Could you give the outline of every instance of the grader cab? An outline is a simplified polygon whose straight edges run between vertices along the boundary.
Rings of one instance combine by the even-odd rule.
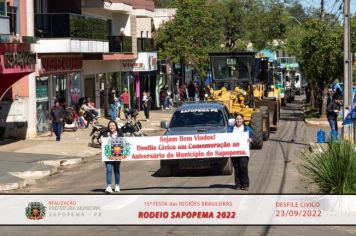
[[[244,122],[250,125],[254,133],[255,138],[252,144],[252,148],[259,149],[263,148],[263,140],[268,140],[271,127],[277,127],[279,115],[279,111],[278,98],[274,97],[269,97],[269,89],[274,88],[269,86],[266,80],[266,68],[260,58],[255,58],[255,52],[239,52],[237,53],[211,53],[210,55],[213,83],[210,89],[210,93],[209,100],[214,100],[223,102],[228,108],[231,114],[236,112],[244,114]]]

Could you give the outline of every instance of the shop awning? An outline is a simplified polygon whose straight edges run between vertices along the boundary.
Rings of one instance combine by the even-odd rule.
[[[21,79],[25,76],[33,72],[26,72],[24,73],[6,74],[0,74],[0,101],[1,101],[6,92],[12,87],[12,85]]]
[[[35,71],[36,55],[30,51],[30,43],[0,43],[0,101],[4,95],[12,85],[25,76]]]

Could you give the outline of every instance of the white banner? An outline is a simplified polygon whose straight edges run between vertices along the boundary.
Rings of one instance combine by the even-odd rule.
[[[122,61],[121,64],[121,71],[129,71],[142,72],[153,71],[157,70],[157,52],[149,52],[151,53],[143,52],[138,52],[138,57],[136,61]]]
[[[159,136],[137,137],[102,138],[102,161],[109,161],[118,160],[122,161],[145,160],[180,159],[208,158],[219,157],[227,157],[250,156],[248,137],[248,133],[242,133],[237,135],[236,133],[219,133],[215,134],[193,135]]]
[[[93,225],[150,225],[154,224],[161,225],[193,225],[197,224],[210,225],[319,225],[323,224],[332,225],[356,225],[356,195],[338,195],[121,195],[0,195],[0,209],[6,214],[0,217],[0,225]]]

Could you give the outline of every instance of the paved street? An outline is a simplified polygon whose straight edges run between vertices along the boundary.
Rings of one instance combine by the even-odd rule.
[[[301,106],[298,101],[294,104],[289,104],[283,111],[281,115],[281,121],[277,132],[272,133],[269,141],[265,142],[262,150],[252,150],[252,154],[249,166],[251,187],[250,185],[250,193],[302,193],[306,192],[304,185],[300,180],[295,166],[300,150],[307,147],[308,143],[313,140],[316,133],[316,128],[312,127],[307,127],[303,121]],[[159,177],[159,161],[135,161],[133,162],[123,162],[121,166],[121,188],[124,193],[236,193],[233,187],[233,176],[216,176],[208,171],[181,171],[178,176],[168,177]],[[59,173],[39,183],[38,185],[19,190],[20,192],[47,193],[103,193],[105,185],[105,168],[101,161],[101,157],[98,155],[79,167],[68,170],[63,170]],[[160,132],[151,132],[151,136]],[[238,193],[246,193],[241,191],[237,191]]]
[[[307,144],[315,139],[317,127],[308,126],[303,122],[303,118],[300,100],[282,109],[281,120],[278,130],[272,134],[269,141],[265,142],[262,150],[253,150],[249,166],[251,186],[249,194],[254,193],[306,193],[307,184],[302,182],[296,169],[297,160],[300,152]],[[40,234],[63,235],[106,235],[110,234],[123,235],[248,235],[337,235],[351,235],[356,233],[356,227],[342,227],[326,226],[314,227],[238,226],[164,226],[160,227],[154,226],[127,226],[123,227],[115,226],[46,227],[32,227],[17,227],[15,233],[12,227],[0,227],[0,235],[36,235]],[[233,176],[215,176],[208,172],[201,171],[197,173],[185,171],[174,177],[158,177],[159,162],[153,161],[141,161],[139,162],[123,162],[121,168],[122,178],[121,183],[122,193],[181,193],[232,193],[243,194],[247,192],[232,190]],[[35,185],[14,191],[24,193],[92,193],[102,194],[105,186],[105,169],[101,162],[100,157],[96,156],[87,163],[69,167]]]

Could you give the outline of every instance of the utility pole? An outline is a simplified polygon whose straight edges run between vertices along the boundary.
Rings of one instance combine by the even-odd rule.
[[[321,0],[320,15],[320,19],[323,20],[324,20],[325,13],[324,8],[324,0]]]
[[[347,114],[352,108],[352,66],[351,47],[350,42],[351,44],[350,31],[350,0],[344,0],[344,118],[345,118]],[[348,140],[351,140],[353,136],[353,129],[352,125],[346,125],[348,126],[344,126],[344,138]]]

